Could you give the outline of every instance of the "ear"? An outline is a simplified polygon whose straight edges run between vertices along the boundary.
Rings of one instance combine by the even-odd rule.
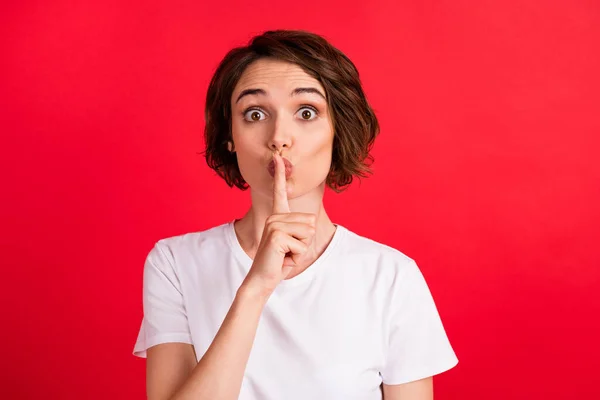
[[[235,152],[234,147],[234,145],[232,141],[228,141],[227,144],[228,151],[233,152]]]

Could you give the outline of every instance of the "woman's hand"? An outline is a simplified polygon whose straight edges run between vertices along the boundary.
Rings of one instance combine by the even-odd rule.
[[[316,215],[308,213],[290,212],[287,195],[285,168],[283,160],[279,154],[274,153],[275,171],[273,190],[273,214],[267,218],[260,243],[254,261],[244,283],[269,296],[279,283],[284,279],[300,260],[312,242],[316,228]]]

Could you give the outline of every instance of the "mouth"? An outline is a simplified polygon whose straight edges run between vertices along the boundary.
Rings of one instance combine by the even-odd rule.
[[[291,162],[284,157],[283,156],[283,160],[285,165],[285,171],[286,179],[289,179],[292,174],[293,170],[293,166]],[[275,164],[274,160],[271,160],[267,167],[269,173],[273,178],[275,175]]]

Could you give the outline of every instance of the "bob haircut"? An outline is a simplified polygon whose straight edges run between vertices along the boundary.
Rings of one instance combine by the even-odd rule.
[[[334,131],[331,169],[326,179],[326,185],[338,193],[346,189],[355,176],[361,178],[373,173],[369,167],[373,160],[370,151],[379,132],[379,123],[363,92],[357,69],[350,59],[321,36],[307,31],[297,30],[269,30],[250,39],[248,46],[235,48],[229,51],[218,66],[210,82],[206,97],[204,138],[206,143],[204,154],[208,166],[224,179],[230,187],[234,185],[245,191],[249,186],[241,175],[235,153],[228,150],[227,142],[232,141],[231,126],[231,100],[234,89],[246,68],[253,62],[263,57],[292,63],[298,65],[309,75],[318,80],[325,89],[329,113]]]

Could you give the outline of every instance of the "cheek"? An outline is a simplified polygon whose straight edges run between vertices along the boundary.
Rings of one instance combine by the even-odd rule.
[[[235,145],[236,156],[239,170],[246,182],[251,183],[255,181],[257,176],[261,174],[261,164],[260,166],[261,154],[260,144],[257,140],[252,140],[249,135],[244,135],[244,132],[236,131],[232,128],[232,135]]]
[[[246,143],[242,140],[238,140],[236,143],[236,155],[239,167],[241,172],[245,175],[251,174],[256,169],[257,157],[254,153],[254,149],[247,147],[251,144]]]
[[[321,155],[326,154],[330,159],[333,147],[333,136],[330,131],[325,131],[316,145],[317,147],[317,152]]]
[[[307,166],[308,166],[307,173],[313,175],[313,178],[321,179],[329,173],[332,159],[333,139],[328,132],[324,132],[322,136],[317,140],[312,142],[310,149],[306,154]]]

